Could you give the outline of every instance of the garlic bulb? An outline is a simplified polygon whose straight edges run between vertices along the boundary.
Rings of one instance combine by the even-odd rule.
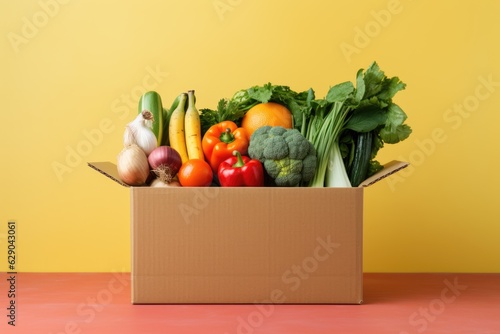
[[[135,144],[141,148],[147,156],[157,147],[157,139],[155,135],[152,130],[153,115],[150,111],[144,110],[142,113],[138,114],[136,118],[126,126],[124,134],[123,143],[125,147]]]

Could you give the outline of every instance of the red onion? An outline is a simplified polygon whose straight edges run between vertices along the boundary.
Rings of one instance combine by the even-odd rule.
[[[172,178],[176,175],[182,165],[182,161],[180,155],[176,150],[169,146],[160,146],[156,148],[149,154],[148,159],[149,164],[153,171],[163,182],[168,183],[170,182]]]

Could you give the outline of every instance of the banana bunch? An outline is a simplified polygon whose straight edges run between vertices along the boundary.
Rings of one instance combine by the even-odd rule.
[[[168,118],[168,129],[169,145],[179,153],[183,163],[191,159],[204,159],[202,147],[201,126],[199,113],[195,105],[195,97],[194,90],[190,90],[186,93],[180,94],[174,102],[173,108],[171,108],[171,113]]]

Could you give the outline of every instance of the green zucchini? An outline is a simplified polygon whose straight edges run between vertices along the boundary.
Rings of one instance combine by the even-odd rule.
[[[163,135],[164,125],[163,110],[162,101],[160,96],[157,92],[153,91],[148,91],[142,95],[139,101],[138,110],[138,114],[145,110],[150,111],[153,115],[154,120],[153,123],[152,130],[156,137],[158,146],[160,146],[164,140]]]
[[[373,133],[371,130],[370,132],[366,132],[358,133],[357,135],[355,147],[354,156],[351,168],[348,175],[352,186],[355,187],[359,186],[367,177],[369,165],[371,158],[372,153]]]

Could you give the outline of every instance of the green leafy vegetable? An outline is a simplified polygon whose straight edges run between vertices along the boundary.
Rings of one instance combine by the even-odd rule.
[[[240,103],[234,100],[221,99],[218,103],[216,110],[209,109],[205,108],[200,110],[200,116],[201,130],[203,134],[212,126],[226,120],[235,122],[235,123],[239,124],[241,119],[244,115],[245,110]]]
[[[364,73],[360,69],[357,76],[357,90],[365,92],[357,95],[363,97],[359,101],[359,105],[355,108],[345,128],[344,136],[358,137],[357,133],[373,132],[373,141],[371,147],[366,147],[358,146],[354,148],[358,150],[362,149],[371,150],[371,159],[368,167],[352,159],[354,153],[344,158],[345,164],[351,175],[363,175],[370,176],[374,174],[382,168],[381,164],[375,160],[377,153],[384,145],[384,143],[393,144],[401,141],[407,138],[411,133],[411,129],[408,125],[404,124],[407,118],[405,112],[396,104],[392,100],[396,93],[405,89],[406,85],[397,77],[387,78],[376,62],[373,62]],[[352,171],[357,166],[363,166],[364,170]],[[365,156],[367,155],[357,151],[357,156]],[[356,186],[359,184],[359,180],[351,185]]]

